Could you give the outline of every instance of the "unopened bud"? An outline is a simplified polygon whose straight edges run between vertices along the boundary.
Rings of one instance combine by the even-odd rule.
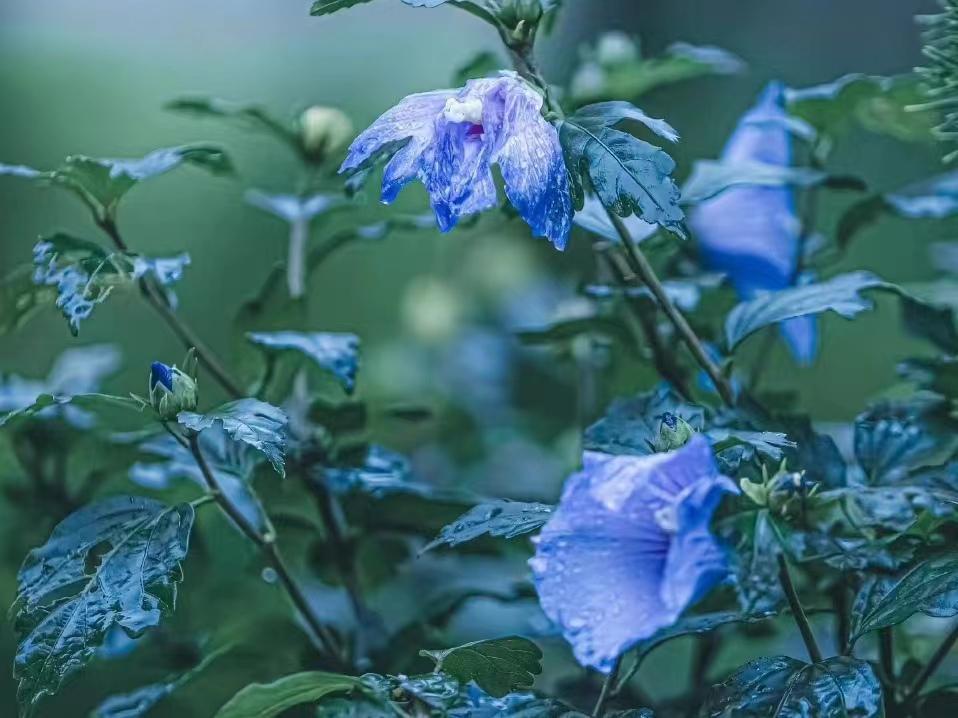
[[[696,432],[690,424],[680,417],[672,413],[667,412],[662,417],[658,435],[655,440],[653,448],[657,452],[665,452],[674,450],[682,447],[689,442]]]
[[[622,64],[638,60],[639,56],[635,41],[628,35],[620,31],[612,31],[604,34],[600,37],[596,47],[596,59],[600,64],[605,66]]]
[[[170,366],[157,361],[152,362],[149,379],[149,395],[151,404],[161,420],[166,421],[174,420],[181,411],[194,411],[198,403],[198,393],[196,379],[197,360],[192,348],[184,361],[184,369],[178,369],[176,365]]]
[[[353,128],[352,124],[348,117],[338,109],[320,106],[313,106],[304,111],[300,119],[301,135],[303,147],[311,154],[319,154],[337,149],[344,145],[352,138]]]

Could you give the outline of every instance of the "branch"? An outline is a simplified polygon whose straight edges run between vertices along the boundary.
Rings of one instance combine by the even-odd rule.
[[[821,663],[823,657],[812,630],[806,614],[801,604],[790,573],[787,561],[783,555],[779,553],[778,557],[779,571],[779,579],[788,601],[794,619],[799,629],[812,663]]]

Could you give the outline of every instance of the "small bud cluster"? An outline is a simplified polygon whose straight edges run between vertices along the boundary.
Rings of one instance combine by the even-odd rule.
[[[784,516],[794,515],[804,500],[813,496],[818,488],[818,484],[807,479],[804,472],[788,472],[783,461],[778,471],[770,477],[763,465],[763,477],[761,482],[754,482],[744,477],[740,482],[740,486],[744,494],[758,505],[769,509]]]
[[[674,414],[667,412],[662,417],[658,435],[653,444],[654,451],[659,452],[673,451],[686,445],[696,433],[693,427],[682,418]]]

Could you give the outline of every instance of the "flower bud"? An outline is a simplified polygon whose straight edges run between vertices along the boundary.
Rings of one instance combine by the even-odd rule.
[[[665,452],[674,450],[682,447],[689,442],[696,432],[684,419],[667,411],[662,417],[659,433],[654,442],[653,448],[657,452]]]
[[[639,56],[634,40],[625,33],[618,31],[612,31],[603,34],[599,39],[596,48],[596,59],[602,66],[619,65],[638,60]]]
[[[313,106],[304,111],[300,118],[301,142],[306,151],[314,155],[319,155],[342,147],[351,139],[353,132],[352,124],[348,117],[338,109],[320,106]]]
[[[182,411],[192,411],[196,409],[198,401],[198,393],[196,379],[197,360],[192,348],[184,361],[184,370],[155,361],[151,366],[149,381],[149,395],[151,404],[161,420],[166,421],[173,420]]]

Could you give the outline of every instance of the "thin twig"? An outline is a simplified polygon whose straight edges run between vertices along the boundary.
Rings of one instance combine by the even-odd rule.
[[[141,293],[146,300],[169,326],[186,348],[195,348],[198,358],[211,375],[232,398],[240,398],[245,394],[231,377],[221,361],[216,355],[188,325],[173,311],[163,293],[154,282],[143,276],[138,282]],[[129,248],[119,232],[116,223],[111,219],[97,218],[97,223],[120,251],[128,252]]]
[[[711,358],[700,340],[685,318],[668,296],[662,284],[645,255],[633,240],[629,231],[620,217],[606,207],[608,216],[621,239],[633,270],[652,293],[657,303],[673,326],[696,360],[712,381],[724,403],[729,406],[734,406],[735,402],[734,392],[731,385],[720,369]]]
[[[789,604],[794,620],[798,627],[812,663],[820,663],[823,658],[806,614],[801,604],[791,576],[787,561],[783,555],[779,553],[778,557],[779,571],[779,579]]]
[[[613,687],[616,681],[621,665],[621,657],[618,657],[610,672],[605,678],[598,698],[592,713],[592,718],[600,718],[604,715],[607,703],[612,694]]]
[[[958,622],[937,649],[916,678],[904,700],[903,705],[909,708],[918,698],[922,690],[958,641]]]
[[[275,571],[280,583],[330,658],[342,667],[345,663],[337,647],[337,643],[333,635],[316,615],[302,588],[293,576],[285,559],[276,543],[276,536],[271,528],[261,533],[231,501],[226,495],[207,462],[199,444],[199,433],[191,432],[188,438],[189,446],[204,479],[211,494],[223,511],[237,526],[246,537],[259,548],[267,562]]]

